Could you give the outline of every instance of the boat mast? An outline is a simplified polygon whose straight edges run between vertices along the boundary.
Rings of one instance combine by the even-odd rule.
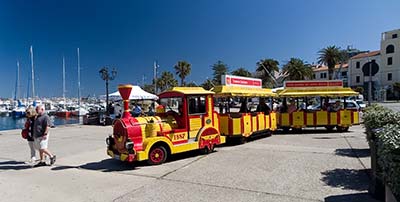
[[[30,50],[31,62],[31,76],[32,82],[31,80],[32,86],[32,96],[33,100],[35,96],[35,84],[34,86],[35,82],[34,84],[35,79],[34,70],[33,52],[33,48],[34,47],[30,46]]]
[[[78,64],[78,102],[79,108],[81,103],[80,102],[81,93],[80,89],[81,91],[80,86],[80,55],[79,48],[77,48]]]
[[[17,67],[16,78],[16,82],[15,91],[14,100],[18,100],[16,99],[19,98],[19,94],[20,78],[20,70],[19,61],[17,61]]]
[[[63,55],[63,94],[64,104],[66,102],[65,95],[66,90],[65,87],[65,59]]]

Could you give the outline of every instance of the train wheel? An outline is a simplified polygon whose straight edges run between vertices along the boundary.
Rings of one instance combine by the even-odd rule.
[[[334,127],[335,126],[326,126],[326,128],[329,132],[333,131]]]
[[[200,149],[200,153],[203,154],[208,154],[213,152],[214,150],[214,145],[212,144],[208,146],[203,147],[205,148]]]
[[[347,132],[349,129],[349,127],[345,127],[337,126],[337,131],[340,132]]]
[[[157,165],[161,164],[165,162],[167,158],[167,153],[166,149],[162,146],[156,146],[151,149],[149,153],[148,162],[151,165]]]
[[[247,142],[247,138],[245,137],[240,137],[238,140],[239,144],[245,144]]]

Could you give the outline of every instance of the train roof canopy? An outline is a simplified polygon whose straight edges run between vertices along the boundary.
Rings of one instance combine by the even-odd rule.
[[[174,87],[172,90],[166,91],[161,94],[172,93],[179,93],[187,95],[199,95],[214,94],[214,92],[203,89],[205,88],[199,87]]]
[[[359,94],[360,93],[356,92],[350,88],[339,88],[335,87],[333,88],[325,87],[325,88],[305,89],[285,89],[279,92],[278,95],[280,97],[310,97],[323,96],[330,97],[351,96],[355,96]]]
[[[272,90],[271,89],[259,88],[243,87],[235,86],[231,86],[219,85],[221,86],[216,86],[211,90],[216,93],[215,97],[266,97],[275,96],[276,94],[272,92]]]

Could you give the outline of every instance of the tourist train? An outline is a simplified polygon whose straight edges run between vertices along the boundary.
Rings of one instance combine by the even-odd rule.
[[[152,165],[164,163],[170,155],[193,150],[199,150],[206,154],[212,152],[216,146],[224,143],[228,140],[238,140],[243,144],[249,136],[270,134],[279,129],[296,132],[306,127],[324,127],[330,130],[336,128],[338,132],[347,131],[351,125],[359,124],[359,109],[346,109],[346,97],[359,94],[348,88],[344,88],[342,81],[306,81],[286,82],[284,89],[277,92],[261,88],[261,81],[249,81],[244,78],[226,77],[227,82],[208,91],[200,87],[176,87],[171,90],[160,93],[155,116],[132,117],[129,108],[129,97],[132,89],[132,85],[120,85],[118,88],[124,103],[124,112],[122,118],[115,120],[113,124],[113,134],[106,139],[107,147],[107,154],[112,158],[127,162],[146,161]],[[266,100],[270,101],[268,110],[248,109],[248,98],[257,98],[259,106]],[[343,98],[344,108],[335,109],[323,107],[330,103],[330,98]],[[242,99],[242,108],[238,111],[230,106],[233,97]],[[319,108],[313,109],[308,103],[314,97],[319,97]],[[296,109],[291,111],[285,105],[288,98],[294,103],[297,101]],[[278,110],[273,102],[278,99],[283,100],[285,104]],[[219,102],[219,112],[215,111],[217,107],[213,102]],[[232,85],[236,80],[242,80],[237,82],[244,85]],[[304,102],[301,107],[299,101]]]

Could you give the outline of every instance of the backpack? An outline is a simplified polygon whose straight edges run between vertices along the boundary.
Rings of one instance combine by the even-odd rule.
[[[24,129],[22,129],[21,134],[21,135],[23,139],[27,139],[29,134],[30,122],[28,119],[25,124]]]

